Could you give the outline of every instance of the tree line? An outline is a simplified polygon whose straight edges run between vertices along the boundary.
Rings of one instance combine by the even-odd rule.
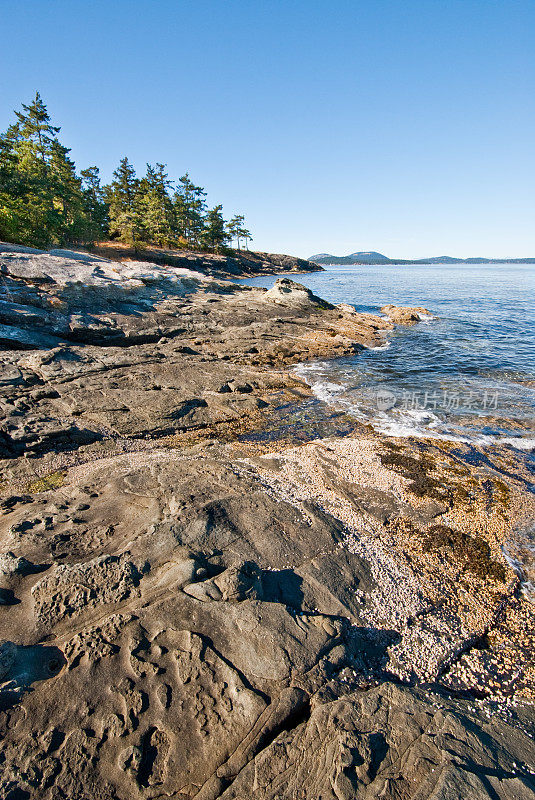
[[[0,240],[41,248],[79,244],[88,244],[112,238],[137,248],[148,246],[193,248],[218,252],[234,241],[239,249],[243,243],[247,247],[252,238],[242,214],[225,221],[222,204],[207,208],[205,189],[194,184],[187,172],[175,182],[168,177],[165,164],[147,165],[146,174],[139,178],[126,156],[121,160],[109,185],[102,185],[98,167],[92,166],[77,173],[75,165],[69,155],[70,150],[59,142],[60,128],[52,125],[46,106],[37,92],[34,100],[15,113],[17,119],[0,138]]]

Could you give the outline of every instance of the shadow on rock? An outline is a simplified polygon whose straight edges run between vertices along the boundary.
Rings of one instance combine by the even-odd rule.
[[[0,587],[0,605],[15,605],[20,603],[20,601],[14,594],[13,590]]]
[[[261,588],[259,594],[261,599],[267,602],[275,602],[283,604],[297,610],[303,610],[303,605],[304,595],[302,589],[303,579],[291,569],[284,569],[280,570],[262,570],[259,577]]]
[[[8,709],[18,702],[26,691],[30,691],[33,683],[55,677],[66,664],[66,660],[61,650],[54,646],[37,645],[33,646],[21,646],[9,641],[4,641],[0,646],[0,711]]]

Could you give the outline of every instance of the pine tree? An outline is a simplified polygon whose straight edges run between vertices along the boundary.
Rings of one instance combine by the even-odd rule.
[[[179,180],[173,200],[175,215],[176,230],[179,238],[192,247],[201,245],[203,236],[204,222],[204,216],[206,209],[206,193],[203,188],[194,184],[186,172]]]
[[[231,240],[236,239],[237,247],[238,251],[240,248],[240,238],[239,233],[241,222],[243,221],[244,217],[240,215],[235,215],[231,220],[226,223],[226,229]]]
[[[46,107],[37,91],[34,99],[30,105],[22,104],[22,112],[14,112],[18,120],[15,124],[20,135],[20,141],[24,145],[23,150],[32,155],[36,155],[44,164],[48,163],[52,147],[57,138],[60,128],[51,125],[51,121]]]
[[[250,232],[247,228],[242,225],[239,230],[239,237],[245,241],[245,246],[248,251],[249,248],[248,243],[252,240],[252,236]]]
[[[32,228],[28,206],[29,182],[20,168],[17,150],[20,143],[20,131],[17,125],[13,125],[0,138],[0,239],[21,244],[30,244]]]
[[[40,96],[38,92],[30,105],[23,104],[21,112],[16,112],[16,121],[0,138],[0,236],[14,242],[42,247],[46,247],[52,244],[64,244],[78,240],[85,228],[85,216],[82,199],[81,182],[76,175],[73,163],[69,157],[69,149],[63,146],[57,138],[60,128],[52,125],[49,115]]]
[[[203,233],[203,243],[209,248],[217,252],[230,240],[222,213],[223,206],[219,204],[209,211],[205,219],[205,225]]]
[[[175,237],[175,218],[173,206],[169,193],[172,184],[165,170],[165,165],[159,163],[154,167],[148,164],[146,176],[140,182],[139,193],[140,197],[139,205],[143,230],[143,239],[149,243],[165,247],[171,246]]]
[[[87,226],[87,220],[85,215],[81,179],[76,175],[74,162],[69,157],[70,150],[55,140],[50,145],[51,151],[49,177],[49,188],[53,194],[52,202],[54,211],[53,218],[52,239],[58,242],[71,242],[80,241],[85,238]]]
[[[108,209],[105,200],[105,193],[100,182],[100,175],[98,167],[93,166],[81,171],[83,203],[86,220],[86,242],[95,242],[105,238],[108,232],[109,221],[108,218]]]
[[[109,206],[110,234],[118,238],[122,241],[137,247],[141,240],[143,228],[142,223],[142,215],[140,207],[140,183],[136,176],[133,166],[129,163],[128,158],[124,157],[113,174],[114,179],[110,185],[106,187],[105,192],[106,200]]]
[[[225,226],[231,240],[236,239],[238,251],[240,248],[240,241],[243,239],[246,243],[252,239],[250,232],[244,227],[245,215],[235,215]]]
[[[50,145],[59,130],[50,126],[50,119],[38,92],[31,105],[22,105],[23,112],[15,112],[17,120],[0,139],[0,237],[22,244],[33,244],[45,248],[52,240],[50,229],[54,218],[53,196],[47,181],[49,171]]]
[[[192,183],[187,172],[180,178],[174,191],[164,164],[148,165],[146,175],[140,180],[126,157],[122,159],[109,186],[101,187],[98,167],[89,167],[78,175],[68,149],[59,140],[60,127],[53,126],[45,104],[37,92],[32,102],[15,112],[16,120],[0,138],[0,239],[45,248],[54,245],[98,241],[108,234],[136,247],[146,243],[167,247],[179,244],[195,248],[206,248],[218,251],[231,239],[236,238],[238,250],[242,241],[248,242],[252,237],[245,227],[243,215],[237,215],[227,224],[223,218],[221,204],[207,212],[205,189]]]

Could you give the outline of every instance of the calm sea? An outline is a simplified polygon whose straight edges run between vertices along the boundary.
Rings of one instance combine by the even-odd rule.
[[[301,365],[295,370],[309,383],[318,399],[361,420],[370,422],[377,430],[397,436],[420,435],[485,443],[503,443],[525,450],[534,446],[535,374],[535,265],[443,265],[410,265],[328,267],[325,272],[290,276],[332,303],[351,303],[356,310],[379,314],[381,306],[388,304],[425,306],[433,317],[412,327],[400,327],[384,333],[384,345],[349,357]],[[275,282],[273,276],[240,281],[249,285],[269,287]]]

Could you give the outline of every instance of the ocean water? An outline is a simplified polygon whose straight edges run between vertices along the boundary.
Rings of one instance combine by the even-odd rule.
[[[384,344],[348,357],[299,365],[295,371],[308,382],[317,398],[333,408],[372,424],[378,431],[397,436],[423,436],[489,444],[506,444],[528,451],[535,443],[535,265],[445,265],[329,266],[325,272],[290,276],[330,302],[352,304],[356,310],[380,314],[380,307],[387,304],[425,306],[431,315],[418,325],[383,332]],[[263,277],[239,281],[248,285],[270,287],[276,278]]]

